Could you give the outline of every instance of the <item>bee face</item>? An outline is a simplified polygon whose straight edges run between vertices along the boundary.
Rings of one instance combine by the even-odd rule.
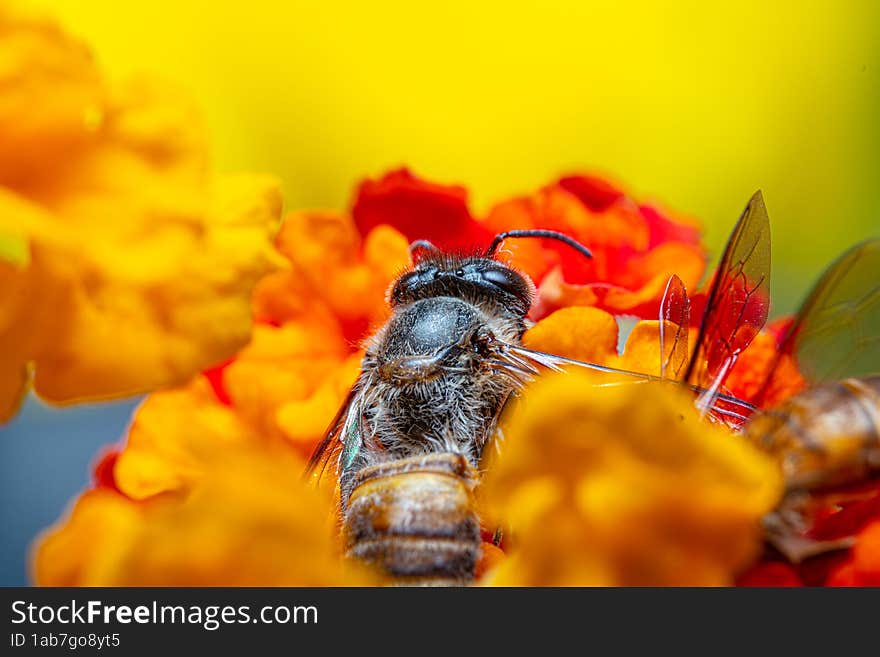
[[[508,313],[524,317],[530,307],[534,293],[534,286],[531,281],[508,266],[491,258],[481,257],[460,258],[443,255],[424,259],[411,271],[400,277],[391,290],[390,301],[393,307],[432,297],[451,296],[479,303],[491,303]]]

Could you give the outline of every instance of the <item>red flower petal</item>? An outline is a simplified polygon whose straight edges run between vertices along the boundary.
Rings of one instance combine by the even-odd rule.
[[[420,180],[405,168],[390,172],[377,181],[366,180],[361,183],[354,202],[352,213],[356,226],[363,237],[375,227],[384,223],[402,232],[409,240],[427,239],[444,250],[469,251],[488,246],[492,237],[491,233],[473,218],[468,207],[467,191],[462,186],[447,186]]]
[[[868,484],[834,493],[829,494],[828,506],[818,512],[817,517],[809,533],[810,537],[819,540],[833,540],[854,535],[874,519],[880,520],[880,481],[873,481]]]
[[[606,180],[594,176],[582,175],[564,176],[558,181],[558,185],[575,196],[592,211],[597,212],[603,211],[624,196],[624,192]]]
[[[657,208],[647,205],[641,205],[638,209],[647,222],[649,229],[649,241],[648,248],[651,249],[665,242],[682,242],[696,245],[700,245],[700,231],[696,226],[672,221],[661,213]]]
[[[804,586],[796,570],[789,564],[782,562],[762,562],[753,567],[738,578],[736,585],[750,587],[793,587]]]
[[[93,483],[96,488],[108,489],[121,493],[117,485],[114,474],[114,468],[119,455],[120,449],[116,447],[110,447],[100,457],[93,470]]]
[[[230,397],[224,385],[223,376],[224,371],[234,360],[234,358],[230,358],[217,365],[207,369],[203,373],[206,378],[209,382],[219,402],[224,405],[231,406],[232,402]]]
[[[827,586],[880,586],[880,521],[876,521],[866,527],[858,536],[856,545],[851,551],[850,559],[831,571],[828,577]]]

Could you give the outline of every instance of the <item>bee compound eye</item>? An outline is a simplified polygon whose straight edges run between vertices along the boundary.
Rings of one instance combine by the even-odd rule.
[[[518,297],[521,296],[526,288],[520,277],[512,271],[503,269],[491,269],[482,273],[483,280],[506,292]]]

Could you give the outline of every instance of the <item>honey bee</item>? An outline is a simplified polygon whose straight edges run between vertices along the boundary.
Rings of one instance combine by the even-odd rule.
[[[310,462],[309,472],[336,459],[340,490],[342,529],[347,554],[379,566],[404,584],[465,584],[471,581],[480,552],[480,527],[472,494],[478,479],[478,465],[484,447],[496,429],[498,418],[511,394],[539,370],[505,347],[518,344],[526,328],[526,318],[535,292],[531,280],[495,258],[498,247],[507,238],[541,238],[559,240],[589,258],[591,251],[567,236],[553,231],[531,230],[499,233],[484,253],[468,256],[445,254],[426,241],[412,244],[414,267],[396,280],[389,293],[392,318],[368,340],[359,377]]]
[[[863,482],[880,473],[880,288],[877,277],[880,267],[880,240],[873,239],[853,247],[834,262],[814,286],[779,345],[776,358],[758,396],[758,402],[775,383],[782,357],[792,358],[808,387],[775,407],[754,414],[744,428],[745,438],[778,459],[786,484],[786,494],[780,506],[764,522],[769,542],[793,563],[821,553],[852,545],[852,535],[826,541],[812,536],[810,504],[827,491]]]

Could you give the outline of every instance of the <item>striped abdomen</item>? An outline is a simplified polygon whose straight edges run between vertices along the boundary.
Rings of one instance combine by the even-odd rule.
[[[880,375],[861,379],[851,379],[818,385],[791,398],[775,409],[756,415],[745,429],[745,435],[760,448],[775,456],[780,462],[789,491],[809,490],[858,482],[880,471]]]
[[[477,481],[476,472],[460,454],[438,453],[422,456],[405,458],[364,468],[355,475],[352,492],[343,512],[343,531],[347,555],[382,567],[400,584],[425,585],[463,585],[472,582],[481,544],[479,522],[474,506],[473,491]]]

